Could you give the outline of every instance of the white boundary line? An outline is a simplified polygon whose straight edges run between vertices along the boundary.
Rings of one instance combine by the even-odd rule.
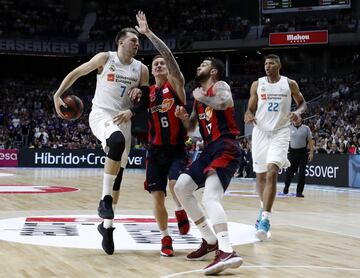
[[[251,265],[247,266],[241,266],[240,269],[247,268],[251,269],[252,268],[260,268],[258,269],[265,268],[299,268],[314,269],[332,270],[353,271],[359,271],[360,273],[360,268],[353,268],[335,267],[325,266],[299,265],[300,266],[292,265]],[[191,273],[202,272],[203,270],[201,269],[197,269],[199,270],[194,270],[190,271],[180,272],[160,277],[162,278],[166,278],[175,277]]]

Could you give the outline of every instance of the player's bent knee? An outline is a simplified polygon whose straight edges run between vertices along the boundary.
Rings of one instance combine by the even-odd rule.
[[[189,175],[185,174],[181,174],[177,180],[177,181],[175,185],[174,190],[177,196],[181,196],[186,195],[193,192],[192,188],[191,183],[193,183],[191,178]]]
[[[122,133],[123,132],[117,131],[113,133],[112,133],[110,137],[106,140],[107,145],[109,148],[108,154],[107,157],[115,161],[121,161],[122,155],[125,148],[125,139]]]

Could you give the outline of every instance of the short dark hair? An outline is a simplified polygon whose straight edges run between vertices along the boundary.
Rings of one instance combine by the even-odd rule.
[[[225,67],[224,63],[220,60],[214,57],[207,57],[203,60],[208,60],[210,61],[212,66],[217,69],[218,73],[217,76],[217,80],[221,80],[223,77],[225,69]]]
[[[281,61],[279,56],[274,54],[270,54],[265,56],[265,60],[267,59],[271,59],[276,61],[279,65],[281,65]]]
[[[165,58],[161,55],[160,54],[156,55],[153,57],[152,62],[156,59],[161,58]]]
[[[117,34],[115,38],[115,42],[117,46],[119,39],[120,39],[125,36],[128,34],[126,33],[132,33],[136,35],[137,36],[139,36],[139,34],[136,29],[135,29],[131,27],[126,27],[128,28],[122,28]]]

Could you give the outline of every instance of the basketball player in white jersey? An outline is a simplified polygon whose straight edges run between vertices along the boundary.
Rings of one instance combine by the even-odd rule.
[[[306,109],[306,103],[299,89],[297,82],[286,77],[280,75],[281,64],[280,59],[277,55],[272,54],[265,57],[265,63],[264,65],[266,76],[254,81],[250,90],[250,97],[247,110],[244,116],[245,124],[255,123],[252,134],[252,146],[253,168],[256,173],[256,186],[261,202],[262,209],[256,224],[256,236],[261,240],[267,239],[270,235],[269,231],[270,227],[269,219],[272,207],[275,199],[278,173],[280,168],[285,168],[290,166],[287,156],[290,138],[290,122],[299,120]],[[291,97],[295,100],[297,107],[295,111],[291,112]]]
[[[126,166],[131,142],[131,117],[136,113],[146,108],[149,91],[149,72],[147,67],[139,61],[133,58],[137,53],[139,45],[138,32],[132,28],[125,28],[120,30],[115,39],[117,46],[117,52],[102,52],[95,55],[92,59],[76,68],[65,77],[54,96],[55,107],[58,114],[61,118],[64,118],[60,108],[66,106],[61,97],[66,90],[79,78],[97,69],[97,83],[94,97],[92,101],[93,105],[89,118],[89,124],[94,135],[100,140],[107,155],[105,162],[102,195],[98,209],[98,215],[105,220],[98,226],[98,230],[103,237],[102,246],[105,252],[110,255],[114,253],[113,232],[113,225],[114,211],[118,201],[123,171]],[[138,103],[134,106],[130,96],[133,90],[139,90],[140,87],[142,97]]]

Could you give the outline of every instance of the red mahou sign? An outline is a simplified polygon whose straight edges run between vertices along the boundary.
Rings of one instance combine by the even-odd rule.
[[[319,31],[308,31],[294,32],[274,33],[270,33],[269,38],[269,45],[272,46],[293,45],[316,44],[327,44],[328,42],[328,31],[326,30],[323,30]]]

